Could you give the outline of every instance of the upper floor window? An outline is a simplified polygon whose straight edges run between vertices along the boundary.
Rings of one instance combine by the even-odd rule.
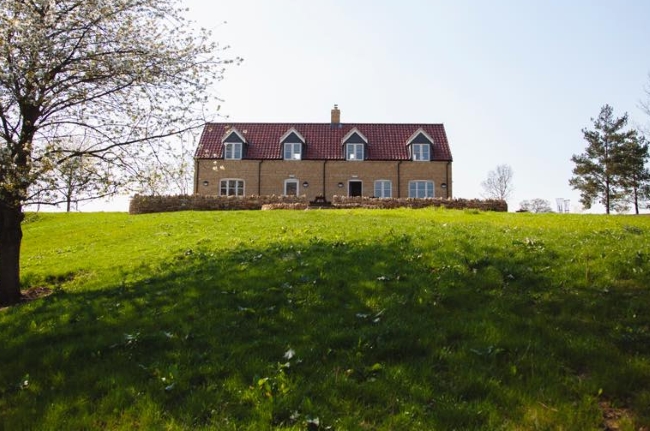
[[[430,198],[434,197],[434,186],[433,181],[409,181],[409,198]]]
[[[415,144],[415,142],[412,146],[412,159],[416,161],[430,161],[430,144],[421,143]]]
[[[301,160],[302,156],[302,144],[297,142],[288,142],[284,144],[284,160]]]
[[[242,150],[243,144],[240,142],[228,142],[224,144],[224,159],[237,160],[242,159]]]
[[[390,180],[377,180],[374,184],[375,187],[374,196],[378,198],[392,198],[392,184]]]
[[[363,133],[355,127],[354,127],[342,138],[341,143],[344,147],[344,151],[346,160],[355,161],[361,161],[365,159],[365,148],[368,144],[368,140]]]
[[[355,160],[359,161],[364,159],[364,144],[360,143],[347,143],[346,146],[346,160]]]
[[[431,135],[422,128],[417,129],[407,141],[406,144],[410,149],[411,159],[415,161],[430,161],[432,158],[432,148],[434,144],[434,141]]]
[[[238,179],[224,179],[220,181],[220,196],[244,196],[244,180]]]

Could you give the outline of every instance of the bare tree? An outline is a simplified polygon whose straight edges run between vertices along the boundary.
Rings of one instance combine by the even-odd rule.
[[[535,213],[548,213],[553,212],[549,201],[540,198],[536,198],[531,200],[525,200],[520,203],[520,210]]]
[[[57,206],[64,203],[67,212],[71,212],[73,204],[77,210],[79,203],[105,198],[116,195],[119,191],[121,184],[118,179],[113,173],[112,166],[97,158],[85,156],[70,158],[55,166],[53,170],[42,176],[30,189],[30,194],[25,202],[31,205],[52,205]]]
[[[484,198],[502,200],[507,201],[514,190],[513,179],[514,174],[512,169],[509,165],[503,164],[497,166],[495,170],[489,172],[486,180],[481,183],[483,190],[482,194]]]
[[[214,57],[219,47],[211,42],[209,32],[194,30],[184,17],[179,0],[81,0],[29,1],[7,0],[0,7],[0,305],[17,303],[21,297],[19,279],[22,209],[28,198],[30,187],[58,166],[75,157],[96,157],[108,163],[119,163],[125,160],[125,150],[204,125],[203,111],[209,99],[208,89],[212,83],[222,78],[224,65],[236,61]],[[60,145],[78,136],[85,136],[83,147],[71,150]]]
[[[650,118],[650,72],[648,75],[648,82],[644,89],[645,94],[645,98],[640,101],[639,106],[644,113]],[[646,123],[646,127],[643,128],[642,131],[646,136],[650,136],[650,123]]]
[[[178,136],[174,141],[167,140],[166,144],[162,146],[149,146],[144,149],[144,154],[133,158],[134,162],[127,169],[130,175],[129,190],[136,193],[146,195],[179,194],[186,195],[191,194],[193,187],[194,161],[194,142],[198,136],[191,131]]]
[[[118,193],[125,182],[125,178],[117,167],[105,161],[100,157],[88,155],[83,155],[68,158],[64,155],[82,149],[85,144],[82,140],[74,140],[56,145],[64,151],[57,157],[62,161],[54,164],[51,168],[42,172],[29,189],[25,204],[38,206],[45,205],[57,206],[65,203],[66,211],[70,212],[73,206],[77,209],[79,203],[110,197]]]

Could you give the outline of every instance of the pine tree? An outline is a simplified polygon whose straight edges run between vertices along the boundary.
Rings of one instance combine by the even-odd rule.
[[[620,148],[616,161],[620,184],[623,188],[627,201],[631,203],[634,207],[636,214],[639,214],[639,204],[650,200],[650,170],[645,166],[650,157],[649,152],[649,146],[647,141],[635,132]]]
[[[630,130],[623,130],[627,124],[628,118],[627,113],[619,118],[614,118],[612,106],[604,105],[597,119],[592,119],[594,126],[594,130],[582,129],[584,137],[588,144],[584,154],[573,155],[571,160],[576,164],[573,170],[574,176],[569,180],[570,185],[581,192],[581,202],[585,208],[591,208],[594,202],[603,204],[608,215],[613,210],[620,210],[626,207],[625,195],[625,188],[621,180],[622,176],[620,162],[621,158],[622,146],[636,136],[636,131]]]

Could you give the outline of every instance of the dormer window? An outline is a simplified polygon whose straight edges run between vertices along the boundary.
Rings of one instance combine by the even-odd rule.
[[[283,156],[284,160],[302,160],[304,147],[306,141],[303,135],[294,128],[292,126],[280,139],[280,143],[282,144],[283,152]]]
[[[417,143],[411,144],[412,148],[412,159],[415,161],[430,161],[430,144],[426,143]]]
[[[346,160],[351,161],[361,161],[365,159],[365,151],[368,144],[368,139],[356,128],[352,128],[344,137],[341,142],[344,147],[344,152]]]
[[[357,161],[364,160],[364,144],[360,143],[350,143],[346,145],[346,160]]]
[[[223,149],[223,158],[227,160],[240,160],[243,158],[244,146],[246,140],[244,136],[236,129],[232,128],[224,135],[222,139]]]
[[[224,143],[224,159],[231,160],[238,160],[242,159],[242,150],[243,144],[240,142],[233,142],[229,143]]]
[[[420,128],[410,137],[407,143],[412,160],[417,161],[430,161],[432,158],[432,147],[434,142],[431,136],[421,128]]]
[[[284,145],[284,160],[302,160],[302,143],[298,142],[285,142]]]

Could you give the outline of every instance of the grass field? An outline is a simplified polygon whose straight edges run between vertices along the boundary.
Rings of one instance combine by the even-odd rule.
[[[0,311],[0,429],[77,430],[83,429],[254,430],[260,429],[359,430],[439,429],[554,430],[650,429],[650,218],[626,216],[545,215],[426,210],[347,210],[177,213],[131,216],[124,214],[28,214],[24,228],[22,278],[26,287],[50,287],[53,295]]]

